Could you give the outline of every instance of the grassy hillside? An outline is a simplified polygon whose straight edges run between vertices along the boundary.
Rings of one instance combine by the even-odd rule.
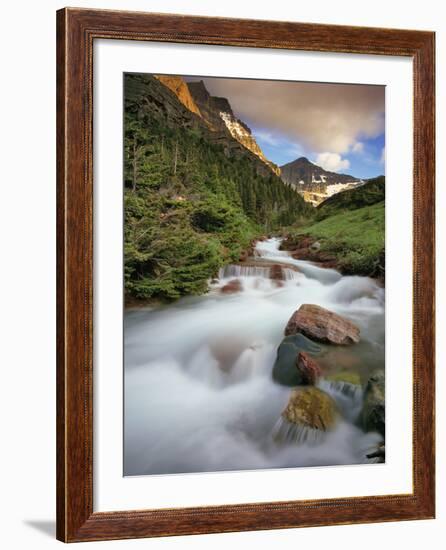
[[[385,215],[384,200],[375,204],[354,210],[340,211],[320,221],[295,229],[292,233],[290,239],[296,242],[304,235],[310,236],[321,243],[321,251],[329,253],[336,257],[339,268],[345,273],[352,274],[360,274],[378,277],[384,277],[385,261],[384,249],[385,243]]]
[[[342,211],[353,210],[378,203],[385,200],[385,180],[384,176],[380,176],[370,180],[363,185],[355,189],[343,191],[327,199],[318,206],[316,217],[318,220],[326,218]]]
[[[154,299],[170,300],[186,295],[203,293],[207,287],[207,280],[217,274],[219,268],[226,263],[238,260],[242,250],[248,247],[253,238],[296,222],[300,217],[309,215],[310,209],[298,195],[273,174],[266,177],[259,175],[256,165],[248,156],[230,156],[227,149],[227,137],[223,136],[223,145],[217,144],[201,119],[186,109],[172,92],[152,77],[143,75],[125,75],[124,162],[124,188],[125,216],[124,246],[125,262],[125,289],[127,299]]]

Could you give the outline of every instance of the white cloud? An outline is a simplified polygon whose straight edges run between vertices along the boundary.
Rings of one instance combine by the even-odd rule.
[[[364,152],[364,145],[362,142],[358,141],[353,145],[352,150],[352,152],[355,153],[359,154]]]
[[[327,152],[318,154],[315,163],[323,168],[328,171],[337,172],[348,169],[350,167],[350,163],[348,159],[344,159],[337,153]]]
[[[345,154],[366,139],[375,138],[384,132],[384,86],[379,86],[251,80],[220,78],[204,78],[205,84],[212,95],[223,96],[228,98],[236,114],[249,125],[271,131],[273,139],[276,132],[300,144],[304,149],[318,153],[329,151],[340,154]]]

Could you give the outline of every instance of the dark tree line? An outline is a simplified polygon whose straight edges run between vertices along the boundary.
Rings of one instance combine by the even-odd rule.
[[[253,238],[266,232],[274,232],[293,223],[300,217],[309,215],[309,208],[298,195],[273,174],[267,178],[257,174],[255,163],[247,157],[227,158],[222,147],[211,142],[208,135],[199,128],[185,128],[168,124],[127,100],[125,109],[124,176],[125,202],[125,283],[127,297],[173,299],[184,295],[205,292],[209,278],[215,276],[219,268],[226,263],[238,260],[242,250],[248,247]]]

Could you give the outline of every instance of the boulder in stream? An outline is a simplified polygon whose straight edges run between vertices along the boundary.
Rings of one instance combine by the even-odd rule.
[[[325,378],[319,381],[318,386],[331,394],[331,395],[336,394],[343,396],[344,411],[345,416],[349,417],[355,421],[361,412],[363,391],[361,383],[361,378],[359,373],[349,370],[344,370],[339,372],[325,376]],[[347,398],[347,402],[344,401]]]
[[[327,381],[335,382],[346,383],[356,386],[361,386],[361,378],[359,373],[351,370],[342,370],[335,373],[330,374],[325,377]]]
[[[306,385],[315,385],[322,373],[321,369],[319,365],[315,359],[311,357],[308,353],[304,352],[299,352],[296,363],[296,367],[300,374],[302,378],[302,383]]]
[[[385,377],[384,370],[378,370],[370,375],[364,390],[364,397],[363,406],[361,414],[361,423],[364,430],[368,432],[371,431],[375,431],[384,436],[385,434]]]
[[[238,279],[231,279],[227,284],[222,287],[220,291],[225,294],[227,294],[239,292],[242,290],[242,285],[240,280]]]
[[[359,342],[360,329],[349,320],[333,312],[314,304],[304,304],[292,315],[287,324],[285,331],[286,336],[300,333],[319,342],[333,344],[346,345]]]
[[[308,387],[306,388],[299,388],[292,391],[287,405],[285,409],[282,413],[282,417],[292,424],[299,424],[314,429],[326,431],[334,427],[338,418],[338,410],[335,401],[326,392],[314,387]]]
[[[275,280],[282,281],[286,278],[285,275],[283,268],[280,264],[272,264],[270,268],[270,279]]]
[[[366,457],[370,463],[385,463],[385,446],[384,442],[382,443],[376,447],[376,449],[366,454]]]
[[[316,344],[301,334],[296,334],[284,338],[278,348],[276,360],[273,367],[272,376],[275,381],[282,385],[294,387],[295,386],[306,384],[304,372],[297,367],[298,356],[302,352],[307,352],[312,355],[318,355],[321,351],[321,347]]]

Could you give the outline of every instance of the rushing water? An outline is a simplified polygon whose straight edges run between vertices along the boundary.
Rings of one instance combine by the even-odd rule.
[[[323,438],[314,438],[311,433],[303,433],[278,443],[273,436],[281,414],[288,400],[290,389],[273,382],[271,375],[277,348],[290,315],[304,303],[317,304],[351,319],[361,328],[361,342],[353,347],[334,346],[318,361],[331,372],[346,368],[358,372],[364,381],[371,369],[384,364],[384,291],[370,278],[341,275],[336,270],[320,268],[308,262],[293,259],[288,253],[279,250],[280,239],[271,239],[256,244],[255,261],[245,266],[226,266],[205,296],[181,299],[171,306],[127,311],[125,319],[125,434],[124,457],[125,475],[157,474],[362,463],[366,453],[381,440],[377,434],[362,432],[355,424],[362,402],[362,390],[340,382],[320,381],[319,386],[335,398],[344,417],[337,426]],[[285,280],[279,283],[269,278],[271,262],[285,267]],[[235,277],[242,282],[242,292],[223,294],[220,289]]]

